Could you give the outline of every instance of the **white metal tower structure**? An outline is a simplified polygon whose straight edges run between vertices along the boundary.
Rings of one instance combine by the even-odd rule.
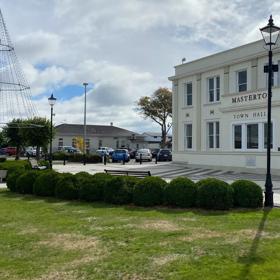
[[[23,119],[30,118],[37,115],[37,111],[32,102],[31,93],[30,88],[25,77],[18,60],[13,46],[4,20],[0,9],[0,123],[2,124],[18,118]]]

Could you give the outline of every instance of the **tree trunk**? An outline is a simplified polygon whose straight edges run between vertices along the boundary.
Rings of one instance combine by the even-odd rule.
[[[19,160],[20,156],[20,148],[18,145],[16,148],[16,155],[15,160]]]
[[[162,135],[161,148],[165,148],[166,146],[166,135],[167,137],[166,126],[164,125],[162,125]]]
[[[40,160],[40,146],[36,146],[36,160]]]

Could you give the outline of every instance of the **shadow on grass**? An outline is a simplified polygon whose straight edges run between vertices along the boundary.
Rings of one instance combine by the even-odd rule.
[[[121,208],[126,211],[135,212],[149,212],[156,211],[165,214],[173,215],[184,214],[187,212],[190,212],[196,215],[205,216],[222,216],[227,215],[233,213],[243,213],[258,212],[262,209],[232,209],[227,211],[217,210],[207,210],[199,208],[178,208],[165,206],[145,207],[136,206],[132,204],[128,205],[119,205],[111,204],[103,202],[89,202],[78,200],[64,200],[53,197],[45,197],[26,194],[25,195],[12,192],[8,190],[0,190],[0,196],[25,201],[29,201],[40,200],[45,202],[54,204],[59,203],[63,203],[63,205],[76,206],[82,206],[86,205],[96,209],[100,208],[104,209],[108,208]]]
[[[267,208],[263,209],[263,215],[261,220],[254,238],[250,248],[247,254],[246,255],[239,258],[239,262],[244,263],[244,266],[239,276],[239,279],[243,280],[248,279],[248,277],[250,273],[252,265],[257,264],[255,263],[260,263],[265,262],[263,258],[257,255],[257,252],[264,228],[269,214],[271,210],[271,208]]]

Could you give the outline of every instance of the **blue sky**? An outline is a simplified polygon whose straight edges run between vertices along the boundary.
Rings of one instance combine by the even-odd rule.
[[[270,14],[272,13],[276,24],[280,25],[280,1],[205,0],[108,0],[104,1],[96,0],[73,0],[0,0],[0,6],[17,53],[26,77],[30,84],[35,104],[41,116],[49,116],[49,106],[47,100],[52,91],[57,98],[55,122],[83,123],[83,82],[94,84],[94,88],[88,92],[88,109],[87,113],[88,123],[97,124],[114,124],[137,132],[150,131],[159,131],[160,127],[148,120],[143,120],[135,110],[137,100],[142,96],[151,94],[159,87],[171,87],[168,77],[174,74],[173,66],[179,64],[184,56],[189,61],[250,42],[261,39],[259,28],[266,24]]]

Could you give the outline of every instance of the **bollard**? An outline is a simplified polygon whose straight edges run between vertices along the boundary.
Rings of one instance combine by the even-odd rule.
[[[64,153],[63,164],[64,166],[66,163],[66,155]]]
[[[140,154],[140,166],[142,163],[142,154]]]
[[[155,164],[157,164],[157,156],[156,154],[155,160]]]
[[[105,153],[103,157],[104,158],[103,161],[105,166],[107,163],[107,157]]]
[[[125,165],[125,158],[126,158],[125,154],[123,154],[123,165]]]
[[[27,153],[28,162],[30,159],[30,155],[31,154]]]

